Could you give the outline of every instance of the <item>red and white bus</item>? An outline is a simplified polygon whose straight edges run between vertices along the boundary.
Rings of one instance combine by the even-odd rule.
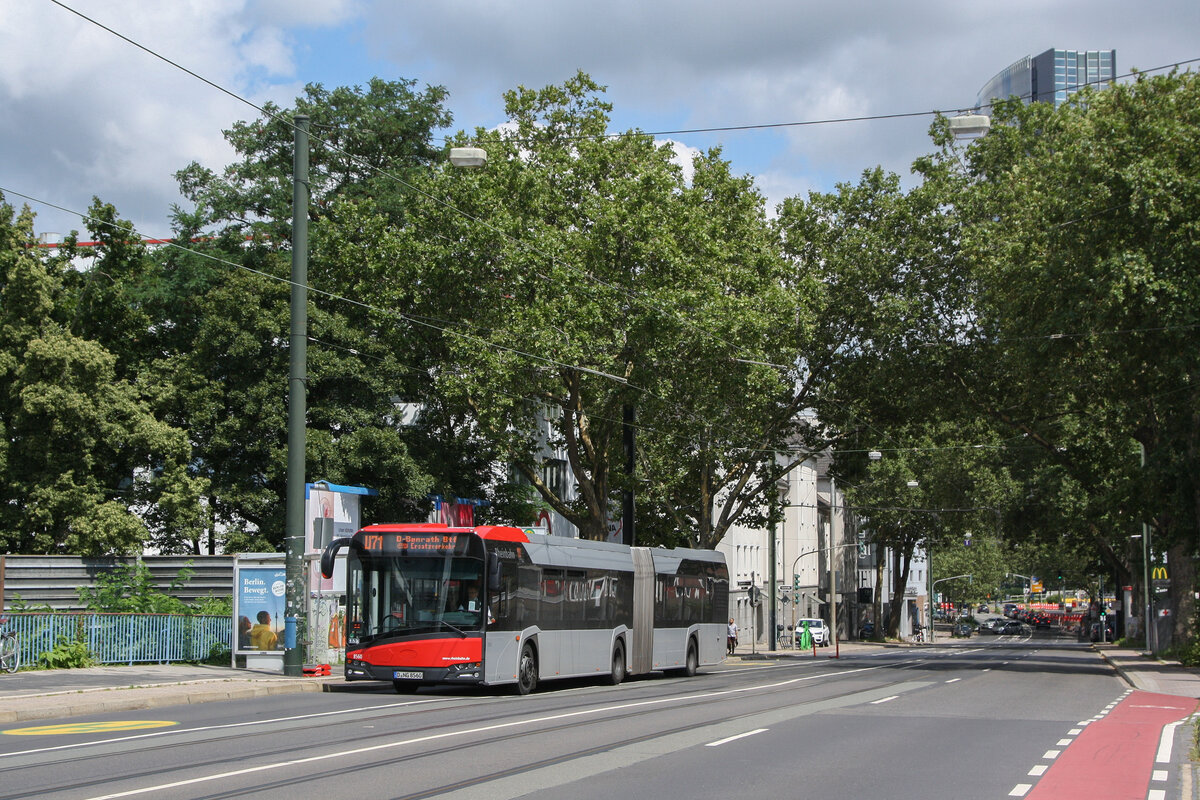
[[[349,538],[334,540],[322,554],[322,574],[331,578],[338,549],[347,547],[346,680],[391,680],[399,693],[430,684],[514,685],[519,694],[531,693],[541,680],[601,676],[615,685],[629,675],[661,670],[692,676],[699,667],[725,660],[729,582],[723,555],[715,551],[635,547],[539,534],[502,526],[459,528],[438,524],[384,524],[365,527]]]

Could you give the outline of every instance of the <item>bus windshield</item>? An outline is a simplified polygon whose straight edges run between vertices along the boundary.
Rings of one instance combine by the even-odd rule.
[[[360,555],[352,551],[348,556],[350,595],[347,599],[349,614],[349,638],[362,642],[375,640],[379,637],[446,632],[462,635],[482,630],[485,622],[482,583],[484,563],[481,559],[448,554],[434,556]]]

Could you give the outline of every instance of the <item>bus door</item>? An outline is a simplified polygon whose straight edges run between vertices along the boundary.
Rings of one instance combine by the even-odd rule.
[[[631,547],[634,568],[633,615],[633,632],[632,651],[630,655],[630,674],[639,674],[649,672],[653,669],[654,629],[654,597],[656,578],[652,552],[648,547]]]

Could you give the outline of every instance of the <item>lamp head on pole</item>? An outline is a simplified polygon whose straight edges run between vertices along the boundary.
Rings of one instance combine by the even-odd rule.
[[[474,147],[458,147],[450,149],[449,158],[451,164],[457,167],[479,167],[486,163],[487,154],[485,149]]]
[[[979,114],[964,114],[949,118],[950,131],[956,138],[974,138],[986,135],[990,130],[990,116]]]

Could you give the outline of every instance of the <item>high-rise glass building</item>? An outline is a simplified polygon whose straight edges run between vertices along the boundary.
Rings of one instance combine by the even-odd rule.
[[[1116,74],[1116,50],[1091,51],[1052,49],[1035,56],[1026,56],[1000,72],[984,85],[977,98],[976,107],[989,114],[992,100],[1016,96],[1027,102],[1052,102],[1059,106],[1074,92],[1086,85],[1102,86],[1113,80]]]

